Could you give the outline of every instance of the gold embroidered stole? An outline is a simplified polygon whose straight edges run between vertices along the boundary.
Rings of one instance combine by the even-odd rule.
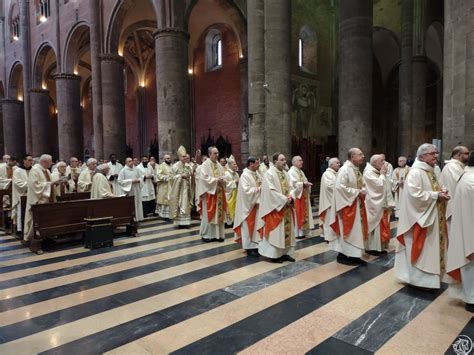
[[[440,257],[440,270],[441,276],[445,272],[446,268],[445,260],[445,256],[447,237],[446,209],[446,202],[437,200],[437,205],[438,215],[439,235]],[[441,191],[441,188],[437,180],[436,175],[432,172],[426,171],[430,181],[433,191]]]
[[[225,213],[226,213],[224,206],[225,206],[225,199],[226,199],[224,187],[222,185],[218,185],[216,189],[217,203],[216,210],[217,216],[217,220],[218,224],[220,224],[225,223],[226,217]],[[217,164],[219,163],[215,163],[211,161],[211,168],[213,176],[217,178],[221,176]]]
[[[309,194],[309,189],[306,187],[303,188],[303,193],[306,199],[306,203],[304,207],[305,209],[304,221],[302,226],[302,230],[308,230],[309,228],[309,212],[307,206],[307,202],[310,197]],[[297,169],[299,180],[304,183],[305,181],[305,177],[301,169]]]
[[[291,247],[291,243],[292,223],[292,212],[290,207],[287,206],[283,208],[284,210],[284,229],[285,247]],[[277,172],[280,183],[282,194],[289,197],[289,184],[287,179],[283,171],[279,171]]]

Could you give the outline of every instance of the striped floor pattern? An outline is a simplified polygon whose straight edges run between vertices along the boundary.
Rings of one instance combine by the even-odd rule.
[[[164,353],[183,354],[373,354],[456,354],[453,344],[474,337],[474,322],[461,303],[447,297],[446,286],[436,292],[418,291],[397,282],[393,276],[394,251],[381,258],[370,257],[366,267],[345,266],[335,263],[336,253],[329,251],[317,228],[312,237],[297,242],[295,263],[274,264],[259,258],[248,258],[233,240],[232,231],[227,229],[225,243],[202,243],[198,235],[199,221],[194,221],[190,230],[178,229],[168,222],[154,219],[142,222],[137,238],[117,238],[114,247],[90,251],[78,245],[59,245],[40,256],[32,254],[9,235],[0,235],[0,354],[160,354]],[[396,222],[392,222],[392,234],[395,234]]]

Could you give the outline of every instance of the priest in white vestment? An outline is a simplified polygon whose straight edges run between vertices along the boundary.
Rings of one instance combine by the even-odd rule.
[[[79,165],[79,160],[75,157],[71,157],[69,161],[69,166],[67,167],[66,174],[69,175],[69,179],[72,180],[71,187],[73,184],[73,191],[71,192],[77,192],[78,190],[77,183],[82,169]]]
[[[95,173],[97,164],[97,160],[93,158],[89,158],[87,161],[86,166],[87,164],[87,169],[85,169],[80,173],[78,181],[78,192],[88,192],[91,190],[92,182],[93,177]]]
[[[125,161],[126,165],[120,172],[118,176],[119,192],[118,196],[133,196],[135,204],[135,215],[136,221],[143,221],[143,211],[141,190],[143,185],[143,180],[138,169],[134,165],[133,159],[129,157]],[[116,196],[118,195],[114,193]]]
[[[114,197],[109,181],[107,178],[109,171],[109,165],[104,163],[97,167],[97,172],[94,176],[91,189],[91,199],[98,199],[109,198]]]
[[[262,178],[266,172],[273,166],[273,165],[272,161],[271,163],[268,156],[267,155],[263,155],[262,158],[262,160],[259,167],[259,172],[261,176]]]
[[[446,208],[446,219],[448,226],[448,237],[450,229],[451,219],[453,211],[453,207],[456,188],[458,182],[461,176],[464,172],[464,166],[468,159],[469,155],[469,151],[467,147],[463,146],[456,146],[453,150],[451,156],[451,160],[446,161],[439,178],[439,183],[446,188],[448,192],[451,197],[451,199],[447,201]]]
[[[8,190],[12,188],[12,182],[13,174],[17,166],[17,161],[16,157],[11,156],[6,164],[0,166],[0,190]],[[3,198],[3,208],[9,208],[11,205],[10,197],[6,194]]]
[[[118,176],[120,172],[124,167],[121,163],[117,161],[116,156],[115,154],[111,154],[109,157],[109,163],[108,161],[109,170],[109,174],[107,177],[109,180],[112,186],[112,190],[115,195],[116,195],[121,192],[118,186]]]
[[[157,167],[156,177],[157,183],[157,196],[156,201],[157,203],[156,212],[161,218],[168,219],[170,218],[170,196],[173,172],[171,163],[172,161],[170,155],[166,154],[163,158],[163,162]]]
[[[326,170],[323,174],[321,178],[320,190],[319,209],[319,214],[321,233],[321,237],[324,237],[326,241],[334,240],[337,236],[334,231],[330,226],[330,218],[329,214],[332,203],[334,187],[335,187],[336,176],[341,166],[341,164],[338,158],[330,158],[328,161],[328,166]]]
[[[140,164],[136,168],[139,172],[143,183],[141,191],[142,199],[143,211],[144,217],[154,214],[155,210],[155,201],[156,199],[154,185],[155,176],[153,168],[149,163],[147,156],[143,156]]]
[[[424,143],[417,149],[417,159],[411,168],[405,181],[405,187],[401,201],[399,221],[398,225],[395,264],[394,268],[396,277],[401,281],[413,286],[429,289],[439,289],[442,278],[445,272],[445,259],[447,243],[447,228],[445,216],[446,201],[450,198],[448,193],[442,189],[434,171],[438,156],[437,148],[433,144]]]
[[[27,154],[23,157],[21,165],[16,169],[13,174],[12,187],[12,216],[11,214],[13,225],[15,226],[16,234],[20,234],[23,230],[23,225],[22,220],[25,216],[22,216],[21,203],[21,197],[27,197],[28,177],[33,163],[33,159],[31,155]]]
[[[65,195],[65,194],[73,192],[75,185],[73,180],[69,178],[71,174],[67,174],[67,166],[64,161],[60,161],[56,166],[56,171],[51,174],[53,181],[60,180],[60,184],[55,187],[55,199],[57,202],[57,197]]]
[[[54,202],[54,187],[59,185],[60,181],[61,180],[53,181],[49,170],[52,165],[52,156],[45,154],[39,158],[39,164],[36,164],[30,171],[28,178],[27,198],[24,225],[24,241],[29,242],[30,250],[38,254],[42,254],[43,252],[40,248],[39,244],[34,237],[33,218],[31,206],[35,204],[51,203]]]
[[[286,160],[285,155],[276,152],[273,156],[273,165],[265,174],[262,179],[260,202],[257,218],[257,228],[261,236],[261,240],[258,247],[259,254],[270,259],[271,261],[279,263],[286,261],[294,262],[296,260],[292,257],[296,242],[294,230],[295,216],[293,205],[294,203],[294,195],[291,186],[288,174],[285,170]]]
[[[377,155],[373,155],[370,160],[370,168],[364,171],[364,180],[367,192],[365,199],[365,203],[367,219],[368,233],[368,237],[365,241],[366,252],[370,255],[380,256],[387,254],[387,251],[391,236],[390,227],[390,217],[395,204],[392,193],[391,183],[388,176],[389,168],[385,160],[384,155],[381,154]]]
[[[226,224],[233,225],[235,215],[237,194],[237,190],[239,182],[238,166],[233,155],[228,158],[224,176],[225,176],[226,180],[226,190],[227,212],[227,219]]]
[[[225,238],[224,226],[226,218],[227,205],[225,193],[226,180],[224,175],[225,171],[224,167],[219,163],[219,153],[217,147],[209,147],[208,151],[209,159],[204,162],[200,167],[199,186],[195,188],[200,194],[199,198],[201,218],[200,235],[204,242],[210,242],[214,241],[223,242]]]
[[[241,243],[243,248],[249,256],[258,256],[258,245],[260,238],[256,226],[256,219],[260,201],[261,179],[258,173],[259,161],[256,157],[250,156],[247,160],[247,166],[240,177],[239,184],[237,189],[236,206],[233,228],[235,235],[235,241]]]
[[[474,152],[469,156],[465,170],[457,185],[453,205],[453,210],[451,218],[451,227],[447,254],[446,267],[447,274],[452,277],[448,291],[448,295],[461,300],[465,302],[465,307],[467,311],[474,312],[474,238],[473,227],[474,205]]]
[[[294,206],[296,214],[295,229],[295,235],[297,239],[302,239],[306,237],[310,237],[314,228],[314,223],[311,205],[311,191],[312,183],[308,181],[302,169],[303,165],[303,159],[299,156],[292,157],[292,166],[288,171],[291,187],[294,191],[295,198],[294,202]]]
[[[191,224],[191,210],[193,202],[193,197],[191,181],[192,170],[187,161],[188,160],[186,151],[184,147],[180,146],[177,152],[179,159],[172,167],[172,180],[171,189],[169,193],[169,197],[170,205],[169,204],[170,217],[179,228],[188,228]]]
[[[407,158],[401,155],[398,159],[398,167],[394,169],[392,177],[393,182],[392,186],[392,190],[394,194],[395,206],[395,217],[398,218],[399,216],[400,202],[404,187],[405,180],[410,168],[407,164]]]
[[[359,148],[351,148],[348,152],[348,159],[340,169],[337,175],[334,190],[330,213],[330,225],[334,232],[335,237],[332,241],[326,237],[329,242],[330,249],[339,252],[337,262],[348,265],[365,265],[366,263],[362,258],[365,247],[364,242],[367,238],[367,217],[365,211],[365,199],[366,191],[362,174],[358,168],[364,163],[364,154]]]

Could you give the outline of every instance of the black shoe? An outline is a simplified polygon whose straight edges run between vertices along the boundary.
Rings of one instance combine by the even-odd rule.
[[[258,253],[258,249],[247,249],[246,252],[248,256],[258,257],[260,254]]]
[[[373,250],[366,250],[365,252],[369,255],[373,256],[377,256],[379,255],[378,253],[380,252]]]
[[[474,313],[474,304],[468,303],[466,303],[465,306],[466,311],[473,313]]]
[[[224,238],[220,239],[222,238],[218,238],[216,239],[215,240],[215,241],[219,242],[223,242],[226,240]]]
[[[301,240],[301,239],[305,239],[307,237],[305,236],[297,236],[296,239]]]
[[[295,259],[292,257],[288,255],[284,255],[280,258],[284,261],[295,262]]]
[[[204,243],[208,243],[216,241],[216,240],[215,238],[209,239],[203,238],[203,237],[201,238]]]
[[[282,258],[281,257],[279,258],[269,258],[269,260],[273,263],[275,263],[282,264],[283,262]]]
[[[426,292],[432,292],[436,290],[437,289],[431,288],[423,287],[410,284],[406,284],[410,287],[414,289]]]
[[[389,253],[385,250],[383,250],[379,252],[379,256],[385,256]]]
[[[350,261],[354,264],[352,265],[357,265],[366,266],[367,264],[368,263],[364,260],[360,258],[350,257],[349,256]]]
[[[345,255],[341,253],[339,253],[337,257],[337,262],[341,264],[347,265],[351,265],[352,266],[353,264],[350,259],[350,258]]]

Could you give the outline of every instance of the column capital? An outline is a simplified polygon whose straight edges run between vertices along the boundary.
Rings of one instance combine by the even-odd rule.
[[[45,89],[39,88],[32,88],[28,91],[30,91],[30,93],[36,93],[49,95],[49,91]]]
[[[77,75],[68,73],[58,73],[53,76],[54,81],[55,80],[76,80],[80,81],[81,79],[81,77]]]
[[[124,58],[121,56],[117,54],[111,53],[103,53],[99,55],[100,60],[103,61],[114,61],[119,63],[124,64]]]
[[[169,27],[167,28],[163,28],[156,30],[153,34],[154,39],[156,40],[157,38],[171,36],[182,37],[187,41],[189,41],[190,35],[189,37],[189,33],[179,28],[173,27]]]

